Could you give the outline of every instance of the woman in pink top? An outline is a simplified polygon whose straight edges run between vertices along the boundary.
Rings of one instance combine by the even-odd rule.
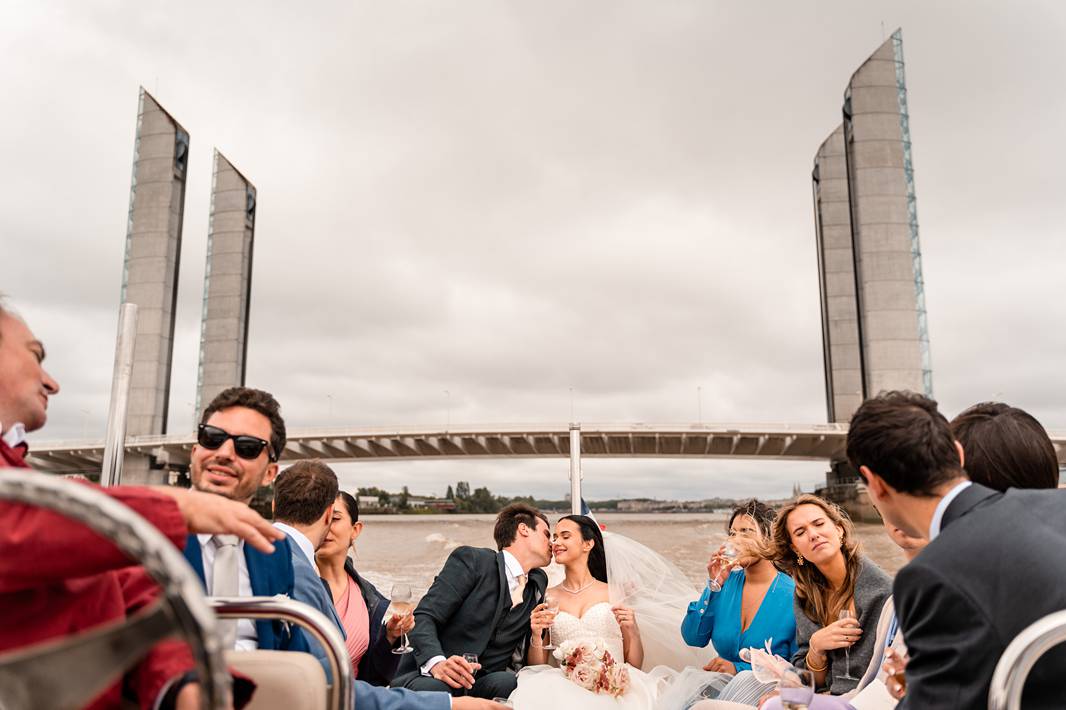
[[[359,521],[357,501],[348,493],[341,491],[335,504],[333,521],[324,543],[315,554],[320,575],[329,584],[334,603],[346,634],[346,643],[356,677],[373,685],[388,686],[396,671],[401,656],[391,652],[403,633],[410,631],[414,626],[413,616],[392,616],[385,625],[382,623],[390,602],[370,583],[358,574],[348,554],[362,531],[363,523]]]

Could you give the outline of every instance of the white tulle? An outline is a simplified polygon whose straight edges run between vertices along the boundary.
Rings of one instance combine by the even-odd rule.
[[[675,566],[647,547],[622,535],[604,532],[610,603],[593,604],[580,619],[562,611],[552,628],[552,641],[557,644],[577,638],[601,639],[621,661],[621,632],[609,607],[620,604],[634,609],[644,651],[643,671],[631,667],[629,691],[620,698],[595,694],[581,688],[564,677],[561,671],[550,666],[536,666],[523,669],[518,676],[518,688],[510,698],[517,710],[578,708],[593,710],[683,710],[701,697],[700,693],[706,686],[721,688],[731,676],[703,671],[702,667],[716,655],[711,647],[698,649],[687,646],[680,634],[680,627],[689,602],[698,598],[698,590]],[[562,568],[553,565],[548,571],[551,587],[562,580]]]

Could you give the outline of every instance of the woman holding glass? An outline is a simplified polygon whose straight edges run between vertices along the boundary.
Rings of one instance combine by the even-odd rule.
[[[834,504],[814,495],[802,495],[788,503],[779,511],[773,528],[771,556],[776,566],[791,575],[795,582],[795,615],[797,626],[797,650],[793,658],[793,665],[812,671],[818,691],[827,691],[832,695],[843,695],[855,689],[875,653],[877,624],[886,598],[891,594],[891,578],[861,552],[849,518]]]
[[[773,653],[790,659],[796,651],[796,622],[793,610],[794,581],[764,557],[775,514],[769,506],[753,499],[734,509],[727,525],[729,541],[719,548],[708,564],[708,582],[700,599],[691,603],[681,626],[682,637],[689,646],[704,647],[710,642],[718,654],[704,669],[734,675],[739,671],[750,670],[751,666],[740,658],[739,651],[744,648],[761,648],[771,639]]]
[[[356,500],[348,493],[341,491],[335,503],[333,521],[323,544],[316,553],[316,562],[321,576],[329,585],[336,608],[346,635],[346,643],[351,659],[355,677],[373,685],[387,686],[395,674],[403,649],[396,644],[415,626],[412,613],[390,615],[387,624],[383,621],[391,603],[373,585],[358,574],[348,553],[363,530]],[[402,600],[398,598],[395,607],[414,606],[411,599]]]

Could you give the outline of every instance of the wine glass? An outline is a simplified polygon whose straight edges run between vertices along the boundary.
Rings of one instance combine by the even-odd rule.
[[[719,558],[725,562],[730,563],[730,567],[737,560],[738,552],[736,548],[728,542],[723,548]],[[719,592],[722,588],[722,584],[716,579],[709,579],[709,586],[712,592]]]
[[[462,658],[468,663],[474,666],[478,664],[478,655],[474,653],[468,653],[462,653]],[[476,674],[476,669],[472,671],[472,674]]]
[[[412,590],[409,584],[398,583],[393,585],[391,595],[390,612],[397,615],[404,617],[412,613],[414,607]],[[402,642],[400,646],[391,651],[395,654],[406,654],[415,651],[410,645],[405,631],[402,636]],[[390,614],[386,614],[387,619]]]
[[[845,656],[845,674],[836,676],[841,679],[852,680],[860,680],[850,674],[850,646],[844,646]],[[838,619],[842,620],[849,619],[854,619],[855,617],[854,613],[847,609],[845,609],[840,611]]]
[[[778,685],[778,689],[783,710],[807,710],[813,700],[815,687],[813,673],[807,669],[790,668],[784,672]]]
[[[545,595],[544,600],[547,610],[553,614],[557,614],[559,610],[559,599],[553,594],[549,593]],[[548,630],[548,642],[542,647],[546,650],[554,650],[556,647],[553,642],[551,628],[549,625]]]

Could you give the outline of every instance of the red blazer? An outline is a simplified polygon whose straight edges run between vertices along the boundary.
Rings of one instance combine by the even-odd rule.
[[[107,540],[81,525],[43,509],[0,500],[0,653],[51,639],[65,637],[115,619],[124,618],[151,603],[160,594],[157,586],[140,566],[136,566]],[[134,692],[142,708],[151,708],[167,682],[195,667],[188,645],[177,641],[165,641],[157,645],[125,678],[126,687]],[[162,531],[179,548],[183,547],[188,530],[173,498],[146,488],[118,487],[101,490],[128,506]],[[122,687],[121,681],[104,692],[86,707],[95,710],[119,707]],[[0,458],[5,466],[24,467],[23,453],[0,442]]]

